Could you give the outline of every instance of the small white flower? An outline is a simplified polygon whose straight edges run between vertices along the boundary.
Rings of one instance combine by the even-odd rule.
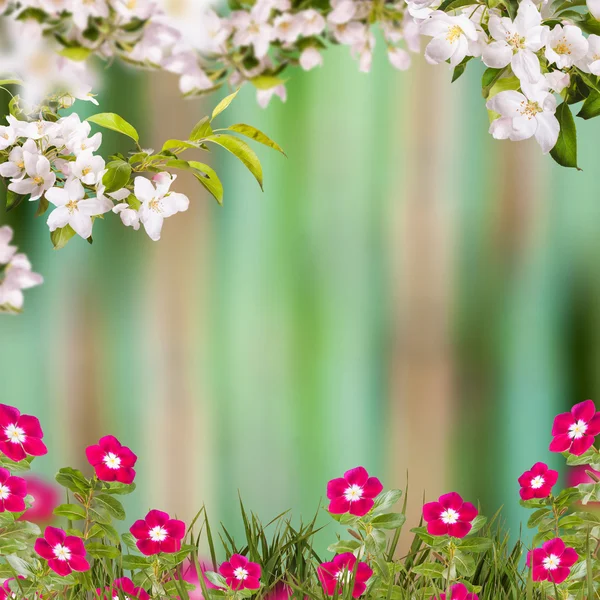
[[[113,206],[112,202],[105,198],[86,198],[84,189],[79,179],[73,179],[66,182],[63,188],[54,187],[46,192],[46,197],[49,202],[56,206],[47,219],[47,223],[51,232],[63,227],[70,225],[76,233],[86,240],[92,233],[93,222],[91,217],[103,214],[111,210]]]
[[[15,129],[10,125],[6,126],[0,126],[0,150],[4,150],[9,147],[14,145],[17,137],[17,133]]]
[[[585,56],[577,62],[577,66],[585,72],[590,72],[596,76],[600,76],[600,36],[592,34],[587,37],[588,43],[588,50]]]
[[[303,24],[301,19],[289,13],[285,13],[276,17],[273,22],[274,28],[274,38],[279,40],[284,43],[294,43],[302,33]]]
[[[70,171],[72,175],[81,180],[84,184],[91,185],[98,183],[100,174],[105,170],[105,160],[100,156],[96,155],[95,156],[91,150],[85,150],[78,155],[76,160],[71,166]]]
[[[38,200],[44,193],[47,190],[53,186],[56,180],[56,175],[52,172],[50,163],[46,157],[35,153],[23,151],[23,160],[27,178],[13,179],[8,189],[18,194],[25,195],[30,194],[30,201]]]
[[[187,211],[189,204],[189,199],[183,194],[170,192],[169,187],[175,179],[164,172],[155,177],[156,187],[147,179],[143,177],[136,177],[134,184],[134,191],[135,195],[141,203],[139,210],[139,218],[151,240],[156,241],[160,239],[162,227],[165,219],[179,212]]]
[[[322,66],[323,62],[323,57],[315,47],[310,46],[303,50],[299,58],[299,62],[303,70],[308,71],[318,66]]]
[[[452,67],[457,66],[469,53],[470,43],[476,43],[478,39],[478,33],[474,24],[465,15],[452,16],[440,11],[434,11],[429,18],[421,24],[421,33],[433,38],[426,47],[425,56],[430,63],[437,64],[449,60]]]
[[[123,224],[126,226],[134,227],[132,228],[137,231],[140,226],[140,219],[139,212],[130,207],[127,203],[119,203],[112,209],[114,213],[119,215]]]
[[[106,0],[80,0],[75,2],[69,7],[71,11],[73,20],[77,28],[83,31],[87,28],[88,24],[90,18],[107,18],[109,15],[109,9]]]
[[[5,269],[4,279],[0,281],[0,306],[7,305],[19,310],[23,307],[24,301],[22,290],[31,288],[43,284],[43,276],[33,272],[30,263],[25,254],[15,254]]]
[[[359,70],[362,72],[369,72],[372,64],[373,51],[375,44],[375,38],[371,30],[365,28],[363,38],[351,46],[352,54],[359,59]]]
[[[570,83],[570,77],[569,73],[564,73],[558,70],[553,71],[548,73],[544,76],[547,84],[550,89],[557,93],[561,93],[565,88],[569,87]]]
[[[588,42],[579,28],[574,26],[569,25],[565,26],[557,25],[549,34],[546,46],[545,56],[550,64],[555,64],[560,69],[570,67],[585,57],[588,52],[589,47]]]
[[[0,265],[4,265],[10,262],[11,258],[13,257],[16,252],[17,248],[14,246],[10,245],[13,235],[13,230],[8,226],[2,226],[0,229]]]
[[[257,89],[257,101],[261,108],[266,108],[269,104],[273,96],[277,96],[283,101],[281,102],[286,102],[287,98],[287,91],[285,85],[281,84],[265,90]]]
[[[589,11],[596,20],[600,20],[600,0],[587,0],[586,4]]]
[[[191,51],[175,53],[163,61],[163,68],[170,72],[175,73],[180,75],[180,90],[184,95],[194,90],[205,90],[215,86],[214,82],[210,79],[199,65],[196,53]]]
[[[337,25],[348,23],[355,15],[357,10],[357,6],[354,0],[331,0],[331,5],[333,9],[327,16],[327,21],[332,24]]]
[[[313,9],[307,9],[297,14],[301,18],[302,28],[302,36],[309,37],[321,34],[324,30],[326,26],[325,18],[317,11]]]
[[[351,46],[360,43],[365,38],[366,25],[357,21],[352,21],[347,23],[331,26],[331,33],[338,43]]]
[[[253,46],[255,57],[260,59],[266,56],[271,42],[274,38],[274,34],[273,27],[267,22],[259,18],[259,12],[255,6],[251,12],[241,11],[236,11],[231,15],[230,21],[236,30],[233,39],[234,46]]]
[[[150,0],[109,0],[112,7],[125,22],[129,22],[134,19],[145,20],[150,18],[156,12],[156,5]]]
[[[393,47],[388,50],[388,58],[391,64],[397,69],[401,71],[405,71],[410,67],[411,63],[411,58],[408,52],[399,47]]]
[[[0,176],[7,178],[18,179],[24,177],[25,173],[24,151],[37,156],[38,150],[34,140],[28,139],[23,146],[15,146],[10,153],[8,159],[5,163],[0,164]]]
[[[558,138],[560,127],[559,123],[555,116],[556,108],[556,99],[552,94],[542,89],[532,87],[526,91],[527,95],[511,90],[498,93],[489,100],[486,105],[488,109],[501,114],[500,118],[493,121],[490,126],[490,133],[497,139],[509,139],[513,141],[519,141],[534,137],[539,144],[544,154],[548,153],[554,146]]]

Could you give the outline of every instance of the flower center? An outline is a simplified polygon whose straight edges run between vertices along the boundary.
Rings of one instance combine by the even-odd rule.
[[[459,514],[456,510],[449,508],[442,513],[440,517],[443,522],[448,525],[457,523],[459,519]]]
[[[460,37],[463,33],[463,30],[457,25],[453,25],[455,26],[450,27],[447,34],[446,38],[450,43],[454,43],[457,42]]]
[[[541,476],[537,476],[532,479],[530,484],[531,488],[536,489],[540,489],[545,483],[545,479]]]
[[[568,43],[565,37],[562,37],[558,42],[554,49],[555,52],[560,55],[571,54],[571,44]]]
[[[23,169],[24,167],[24,161],[20,161],[15,163],[16,165],[19,169]]]
[[[10,495],[10,490],[8,486],[4,485],[0,485],[0,500],[6,500]]]
[[[234,570],[234,577],[240,581],[244,581],[248,576],[248,571],[242,567],[239,567]]]
[[[578,439],[582,438],[585,434],[588,428],[588,424],[582,420],[580,420],[572,424],[569,428],[569,432],[568,434],[571,439]]]
[[[9,139],[8,133],[4,132],[0,134],[0,138],[1,137],[7,140]]]
[[[160,200],[155,198],[153,198],[148,204],[150,209],[158,213],[162,212],[161,211],[160,204]]]
[[[156,542],[160,542],[164,541],[167,537],[167,531],[161,526],[156,526],[149,530],[149,539]]]
[[[363,488],[355,484],[353,484],[345,490],[344,494],[346,501],[351,502],[356,501],[361,499],[363,495]]]
[[[53,549],[54,554],[59,561],[66,561],[70,560],[71,556],[71,550],[67,547],[58,543]]]
[[[534,118],[538,113],[543,112],[543,110],[537,102],[529,101],[521,101],[521,107],[519,110],[520,114],[530,119]]]
[[[33,179],[33,180],[36,184],[37,185],[42,185],[44,182],[43,178],[40,176],[35,176]]]
[[[70,200],[65,206],[69,211],[70,215],[71,214],[78,210],[78,200]]]
[[[109,469],[118,470],[121,466],[121,458],[113,453],[109,452],[103,457],[103,461]]]
[[[525,38],[520,36],[516,33],[512,35],[507,35],[507,43],[512,47],[514,52],[519,51],[517,50],[525,49]]]
[[[82,175],[85,176],[86,176],[92,172],[92,171],[91,167],[86,167],[82,169]]]
[[[351,572],[346,568],[344,568],[340,570],[335,574],[335,579],[343,585],[343,584],[347,584],[350,582],[351,576]]]
[[[543,565],[546,570],[552,571],[558,568],[560,564],[560,558],[553,554],[552,554],[543,559]]]
[[[20,443],[24,443],[26,438],[25,431],[19,427],[15,424],[11,424],[5,428],[4,432],[8,441],[15,444]]]

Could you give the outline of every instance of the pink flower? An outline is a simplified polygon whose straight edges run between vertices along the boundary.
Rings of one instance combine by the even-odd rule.
[[[47,449],[44,443],[42,442],[43,434],[39,421],[36,417],[21,414],[19,410],[8,405],[0,404],[0,451],[12,460],[18,462],[26,458],[27,455],[36,456],[41,456],[47,454]]]
[[[278,583],[273,590],[272,590],[265,596],[265,600],[291,600],[293,592],[288,586],[282,583]]]
[[[465,585],[461,583],[457,583],[452,585],[450,589],[450,600],[479,600],[477,595],[473,593],[470,593]],[[441,593],[438,600],[446,600],[446,593]]]
[[[15,593],[10,586],[10,582],[15,581],[15,578],[8,578],[0,587],[0,600],[4,600],[11,599],[16,597]],[[17,579],[25,580],[25,577],[19,575]]]
[[[61,529],[49,526],[45,529],[44,538],[38,538],[35,543],[35,550],[42,558],[46,559],[50,568],[58,574],[62,576],[67,576],[73,571],[83,572],[89,570],[90,566],[85,557],[86,553],[82,539],[75,536],[67,536],[65,532]]]
[[[352,593],[353,598],[357,598],[365,592],[366,588],[366,583],[373,574],[372,570],[366,563],[361,562],[356,566],[357,558],[351,553],[344,553],[336,556],[332,562],[322,563],[318,568],[318,577],[324,589],[328,595],[333,596],[337,587],[339,592],[346,585],[352,582],[355,566],[356,568]]]
[[[119,600],[119,591],[121,592],[121,596],[129,599],[144,600],[150,600],[150,596],[143,588],[135,586],[132,580],[126,577],[116,579],[111,587],[106,589],[106,593],[103,593],[103,589],[97,589],[97,595],[104,600]]]
[[[327,485],[327,496],[330,501],[328,511],[333,514],[340,514],[349,513],[356,516],[364,516],[373,508],[374,502],[374,498],[382,491],[383,487],[379,479],[369,476],[365,468],[361,467],[357,467],[345,472],[343,478],[332,479]]]
[[[529,500],[534,498],[541,499],[546,498],[551,494],[552,488],[556,483],[558,479],[558,472],[554,470],[550,470],[545,463],[537,462],[532,468],[521,475],[518,480],[521,487],[520,495],[523,500]]]
[[[431,502],[424,505],[423,510],[423,516],[427,524],[427,530],[429,534],[438,536],[447,535],[458,538],[464,538],[471,530],[472,526],[472,522],[478,514],[478,511],[473,504],[464,501],[458,493],[453,492],[441,496],[438,502]]]
[[[133,468],[137,460],[137,456],[128,448],[124,446],[113,436],[108,435],[100,439],[98,445],[93,445],[86,448],[86,455],[90,463],[94,468],[98,479],[109,482],[116,481],[126,484],[130,484],[134,481],[135,475],[135,471]]]
[[[576,563],[579,557],[576,551],[572,548],[567,548],[561,538],[555,538],[544,543],[542,547],[529,552],[527,558],[527,565],[533,568],[533,581],[550,581],[554,583],[559,584],[566,580],[570,573],[570,567]]]
[[[139,520],[134,523],[130,529],[131,534],[137,539],[136,545],[143,554],[148,556],[160,553],[175,553],[181,549],[181,542],[185,535],[185,525],[183,521],[171,519],[167,513],[157,510],[151,510],[146,516],[144,520]]]
[[[182,574],[181,578],[186,582],[195,585],[195,589],[188,591],[189,600],[204,600],[198,574],[199,569],[203,576],[204,582],[207,588],[212,589],[221,589],[215,585],[204,575],[206,571],[212,571],[212,565],[210,565],[206,562],[200,562],[198,570],[197,565],[192,562],[186,561],[182,569]]]
[[[19,477],[11,476],[10,472],[6,469],[0,467],[0,513],[6,511],[14,513],[22,512],[26,509],[24,499],[27,494],[27,486],[25,480]]]
[[[579,456],[585,453],[594,443],[594,438],[600,431],[600,412],[596,412],[594,401],[588,400],[574,406],[570,412],[557,415],[554,421],[552,432],[553,439],[549,447],[551,452],[567,452]]]
[[[571,467],[567,476],[568,484],[570,486],[576,486],[582,483],[595,483],[594,479],[593,479],[588,475],[588,471],[589,472],[593,473],[596,477],[600,479],[600,471],[597,471],[591,468],[590,465],[580,465],[578,466]]]
[[[219,572],[225,579],[229,587],[234,590],[248,589],[253,590],[260,588],[261,569],[259,564],[251,562],[244,556],[237,554],[233,554],[228,561],[222,563],[219,568]]]
[[[60,503],[59,491],[57,487],[33,475],[24,475],[27,486],[27,493],[32,496],[34,501],[32,507],[26,510],[24,514],[18,519],[40,524],[45,524],[51,522],[54,518],[53,511]]]

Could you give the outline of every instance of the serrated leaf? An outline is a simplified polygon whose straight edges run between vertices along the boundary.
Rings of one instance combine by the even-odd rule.
[[[239,89],[222,99],[212,112],[211,121],[228,107],[238,94]]]
[[[121,117],[114,113],[100,113],[86,118],[86,121],[94,123],[100,126],[123,134],[133,139],[137,142],[139,142],[139,135],[135,128]]]
[[[227,128],[227,129],[241,134],[260,143],[276,150],[286,156],[282,148],[265,134],[259,130],[249,125],[239,123],[241,124],[235,124]]]
[[[238,158],[254,176],[262,189],[263,187],[263,178],[262,167],[257,156],[251,148],[246,143],[232,135],[226,134],[217,134],[205,138],[205,142],[211,142],[224,148]]]

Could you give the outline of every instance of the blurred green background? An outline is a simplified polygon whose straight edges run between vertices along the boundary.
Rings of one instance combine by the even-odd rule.
[[[222,125],[243,122],[258,126],[285,148],[287,159],[263,147],[256,148],[265,170],[265,193],[233,157],[216,151],[211,158],[225,184],[225,205],[220,207],[184,175],[175,186],[193,200],[189,212],[168,220],[158,243],[110,218],[95,224],[93,247],[78,238],[60,252],[53,252],[44,219],[33,219],[34,205],[0,217],[16,229],[16,241],[47,280],[44,286],[27,292],[25,315],[0,318],[1,401],[40,416],[51,452],[35,463],[35,470],[49,478],[63,465],[86,468],[84,448],[109,432],[138,453],[138,490],[127,502],[131,521],[155,506],[189,519],[204,502],[214,520],[222,520],[238,531],[237,493],[266,520],[289,507],[309,518],[324,497],[326,481],[361,463],[390,487],[402,487],[409,472],[411,520],[417,520],[422,500],[454,489],[490,514],[501,505],[514,533],[521,521],[516,478],[536,460],[563,465],[547,452],[553,415],[598,394],[600,335],[600,203],[596,193],[599,124],[580,122],[580,173],[557,167],[531,143],[494,142],[487,132],[488,123],[476,68],[451,87],[449,71],[418,61],[407,74],[394,71],[379,47],[371,75],[360,74],[345,48],[328,51],[322,70],[292,73],[285,105],[276,100],[263,112],[247,86],[220,119]],[[105,72],[100,110],[119,112],[143,132],[143,146],[157,147],[170,137],[185,138],[197,120],[216,105],[218,97],[186,102],[179,97],[174,77],[112,69]],[[103,152],[129,149],[107,133]]]

